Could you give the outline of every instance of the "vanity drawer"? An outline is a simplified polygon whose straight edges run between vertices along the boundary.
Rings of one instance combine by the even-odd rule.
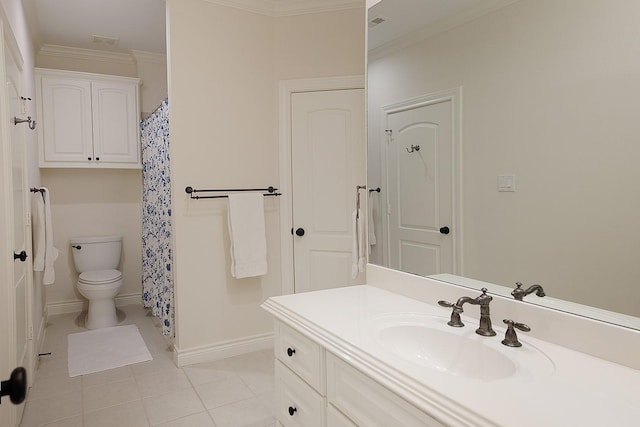
[[[425,413],[349,365],[332,354],[327,353],[327,400],[360,427],[387,427],[392,426],[415,427],[444,427],[443,425]]]
[[[285,427],[325,427],[325,398],[320,395],[286,366],[280,362],[276,360],[275,369],[275,387],[276,417],[281,424]]]
[[[274,346],[276,359],[277,358],[321,394],[325,395],[325,379],[324,356],[324,349],[314,342],[295,330],[283,324],[278,322],[276,329],[277,335]]]

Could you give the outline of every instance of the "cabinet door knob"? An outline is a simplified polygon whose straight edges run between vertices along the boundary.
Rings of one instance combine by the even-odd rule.
[[[90,157],[88,157],[89,162],[91,160],[93,159]]]
[[[297,408],[295,407],[289,406],[288,411],[290,416],[292,416],[297,412]]]
[[[288,356],[291,357],[296,353],[296,350],[292,348],[288,348],[287,351]]]
[[[98,157],[96,157],[96,161],[99,161],[101,159]]]

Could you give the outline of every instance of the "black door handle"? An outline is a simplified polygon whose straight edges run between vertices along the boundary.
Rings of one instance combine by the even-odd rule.
[[[301,237],[304,236],[305,232],[306,231],[302,228],[297,228],[295,232],[296,235]]]
[[[440,231],[441,234],[445,234],[445,235],[450,233],[450,231],[449,227],[445,226],[446,227],[441,227],[439,231]]]
[[[9,380],[2,381],[0,385],[0,396],[9,395],[11,402],[17,405],[23,402],[26,396],[27,382],[27,375],[26,370],[22,367],[18,367],[13,370]]]
[[[24,250],[19,253],[15,253],[14,251],[14,262],[17,258],[18,259],[22,262],[26,261],[27,257],[27,254]]]

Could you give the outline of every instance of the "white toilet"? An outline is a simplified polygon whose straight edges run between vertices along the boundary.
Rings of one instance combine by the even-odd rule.
[[[89,306],[85,326],[89,329],[96,329],[114,326],[118,323],[115,305],[115,298],[123,284],[122,273],[117,269],[120,262],[122,243],[122,236],[106,236],[102,237],[81,237],[70,239],[75,267],[80,276],[77,285],[79,293],[89,300]]]

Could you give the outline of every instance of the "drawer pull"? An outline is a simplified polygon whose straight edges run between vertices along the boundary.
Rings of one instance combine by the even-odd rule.
[[[297,408],[290,406],[289,405],[288,411],[290,416],[292,416],[297,412]]]
[[[288,356],[291,357],[296,353],[296,350],[291,348],[288,348],[287,351]]]

